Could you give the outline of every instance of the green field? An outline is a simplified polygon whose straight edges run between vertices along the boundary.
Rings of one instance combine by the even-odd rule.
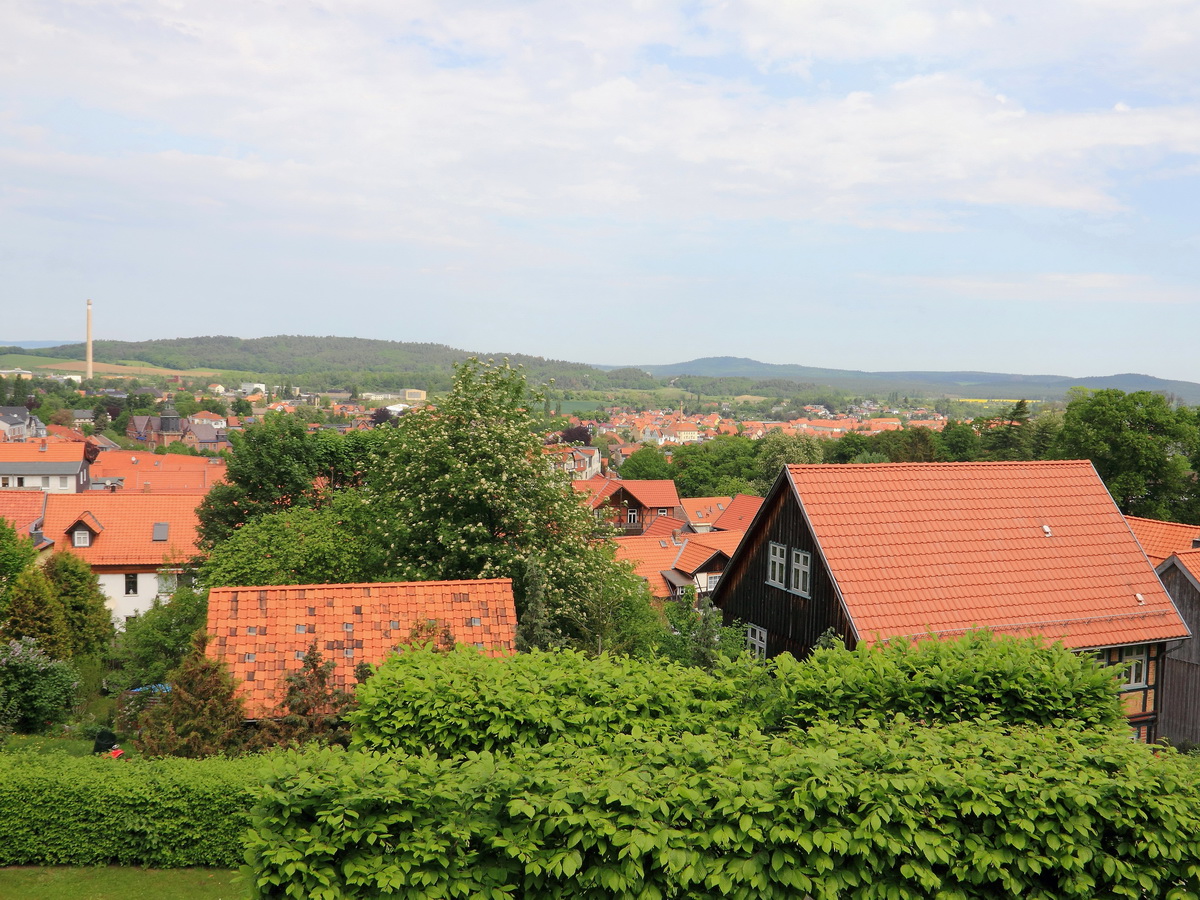
[[[180,869],[162,870],[116,867],[75,868],[61,867],[0,867],[0,900],[125,900],[242,900],[248,893],[235,883],[236,871],[220,869]]]

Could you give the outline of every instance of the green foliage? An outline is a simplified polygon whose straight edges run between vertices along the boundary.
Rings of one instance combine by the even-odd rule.
[[[117,669],[109,678],[110,685],[124,689],[166,682],[170,671],[178,667],[192,644],[194,635],[207,625],[207,597],[186,586],[180,586],[166,604],[155,598],[151,607],[127,623],[124,631],[119,634],[114,654]]]
[[[750,488],[759,474],[757,442],[743,436],[725,435],[703,443],[684,445],[674,449],[671,466],[671,477],[675,480],[680,496],[687,497],[726,496],[741,492],[750,493]]]
[[[1037,639],[995,637],[986,631],[975,631],[954,640],[923,639],[911,645],[902,641],[871,646],[862,643],[853,651],[837,646],[816,650],[806,662],[796,662],[789,654],[777,658],[775,668],[780,703],[773,717],[802,725],[825,721],[856,725],[870,718],[889,718],[900,714],[933,724],[986,718],[1009,725],[1110,728],[1125,722],[1112,672],[1099,666],[1091,657],[1074,654],[1059,645],[1047,646]]]
[[[12,586],[18,575],[33,564],[37,554],[32,541],[28,538],[20,535],[5,518],[0,517],[0,619],[7,615],[8,599]]]
[[[661,734],[732,729],[755,711],[747,706],[739,679],[663,661],[641,661],[604,655],[593,657],[575,651],[535,652],[504,658],[487,657],[471,648],[460,647],[447,654],[423,647],[392,656],[357,692],[358,707],[350,713],[354,746],[375,750],[427,751],[445,755],[559,741],[588,744],[603,735],[635,731]]]
[[[261,776],[262,760],[255,758],[235,760],[217,758],[205,760],[76,758],[60,754],[51,755],[0,753],[0,866],[29,865],[114,865],[172,867],[197,866],[236,866],[242,858],[241,842]]]
[[[620,466],[621,478],[632,480],[661,480],[671,478],[671,470],[666,458],[662,451],[658,446],[651,444],[643,444],[640,448],[632,453]]]
[[[773,429],[757,442],[757,474],[754,493],[764,497],[784,466],[791,464],[821,463],[823,459],[823,442],[815,437],[804,435],[789,435],[778,429]]]
[[[52,658],[65,659],[71,656],[72,644],[63,607],[45,573],[39,567],[31,566],[20,573],[13,582],[10,593],[6,618],[0,628],[0,637],[9,640],[17,638],[30,637],[36,640],[40,648]]]
[[[70,653],[71,657],[92,656],[108,650],[116,631],[97,577],[86,562],[68,551],[53,553],[42,569],[62,606],[71,646]]]
[[[52,657],[39,647],[33,638],[26,637],[0,643],[0,729],[11,728],[21,733],[40,733],[50,726],[65,721],[71,710],[77,684],[77,673],[70,663]]]
[[[1200,493],[1191,471],[1193,458],[1200,462],[1200,429],[1193,413],[1185,408],[1173,409],[1162,395],[1141,391],[1128,394],[1114,389],[1091,391],[1076,389],[1066,407],[1054,454],[1061,458],[1085,458],[1091,460],[1123,514],[1171,520],[1184,518]]]
[[[246,719],[243,700],[235,695],[236,684],[225,663],[208,657],[205,652],[208,636],[198,632],[188,653],[179,667],[167,676],[171,690],[163,694],[157,703],[149,707],[139,720],[141,733],[136,745],[140,752],[149,757],[164,756],[199,758],[227,752],[234,753],[242,750],[246,738],[244,726]]]
[[[285,676],[285,696],[282,704],[281,717],[259,723],[258,741],[264,746],[298,745],[311,742],[326,744],[345,744],[350,737],[344,719],[353,702],[353,695],[337,687],[333,680],[334,660],[324,660],[315,640],[306,651],[301,668]]]
[[[887,728],[851,729],[827,726],[774,739],[757,734],[686,736],[666,741],[642,735],[618,736],[587,747],[559,742],[449,758],[320,752],[286,756],[272,765],[248,842],[246,871],[255,897],[392,897],[765,898],[1021,898],[1194,897],[1200,865],[1200,793],[1191,767],[1170,751],[1159,756],[1112,733],[988,728],[968,723],[927,729],[902,720]]]
[[[337,495],[328,504],[318,508],[298,507],[254,518],[216,546],[199,571],[200,580],[206,587],[299,584],[355,583],[374,580],[380,565],[372,547],[359,542],[357,538],[367,528],[366,519],[370,512],[357,497]]]
[[[614,561],[611,549],[591,543],[596,520],[577,497],[565,475],[548,467],[530,410],[538,407],[542,395],[531,391],[521,370],[470,360],[457,368],[453,389],[434,409],[415,409],[402,417],[397,427],[377,431],[381,438],[362,502],[373,523],[365,541],[380,552],[382,568],[378,578],[409,580],[513,577],[519,616],[524,616],[529,589],[523,576],[537,570],[547,644],[570,643],[593,650],[642,639],[622,632],[623,622],[637,628],[646,618],[648,595],[629,567]]]
[[[665,616],[670,627],[668,633],[660,640],[659,651],[664,657],[678,663],[712,671],[724,660],[736,660],[745,650],[745,629],[739,623],[724,627],[720,611],[715,609],[709,597],[697,599],[695,587],[688,587],[682,597],[667,601],[664,607]]]

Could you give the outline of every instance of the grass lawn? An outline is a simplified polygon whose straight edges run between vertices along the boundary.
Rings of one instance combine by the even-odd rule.
[[[234,885],[235,871],[219,869],[176,869],[162,870],[121,867],[72,868],[66,867],[0,867],[0,900],[137,900],[243,900],[248,892]]]

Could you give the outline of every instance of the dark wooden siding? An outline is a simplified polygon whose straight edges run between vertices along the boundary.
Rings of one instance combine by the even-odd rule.
[[[1159,736],[1167,738],[1174,744],[1185,742],[1200,743],[1200,640],[1195,636],[1169,651],[1164,662],[1160,683],[1159,714]],[[1160,574],[1161,580],[1174,601],[1183,619],[1195,635],[1200,635],[1200,593],[1178,566],[1172,565]]]
[[[768,631],[767,654],[773,656],[786,651],[799,658],[806,657],[819,637],[832,627],[852,648],[854,641],[849,624],[841,609],[832,580],[822,563],[814,538],[807,526],[790,485],[780,481],[765,503],[756,533],[748,535],[739,560],[726,571],[716,592],[716,603],[722,609],[725,623],[739,622],[763,627]],[[812,567],[810,597],[806,598],[767,583],[770,542],[782,544],[790,550],[795,548],[812,554]]]

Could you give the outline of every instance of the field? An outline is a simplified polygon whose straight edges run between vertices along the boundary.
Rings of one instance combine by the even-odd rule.
[[[95,362],[93,366],[94,373],[108,375],[123,375],[132,377],[147,376],[164,376],[213,377],[217,375],[216,371],[199,369],[185,370],[174,370],[153,366],[137,361],[123,361],[122,364],[116,364]],[[50,372],[83,373],[87,367],[83,360],[56,359],[47,357],[19,354],[1,354],[0,359],[0,368],[23,368],[43,373]]]
[[[155,900],[242,900],[248,893],[235,883],[236,872],[222,869],[180,869],[162,870],[114,867],[76,868],[60,867],[0,867],[0,900]]]

